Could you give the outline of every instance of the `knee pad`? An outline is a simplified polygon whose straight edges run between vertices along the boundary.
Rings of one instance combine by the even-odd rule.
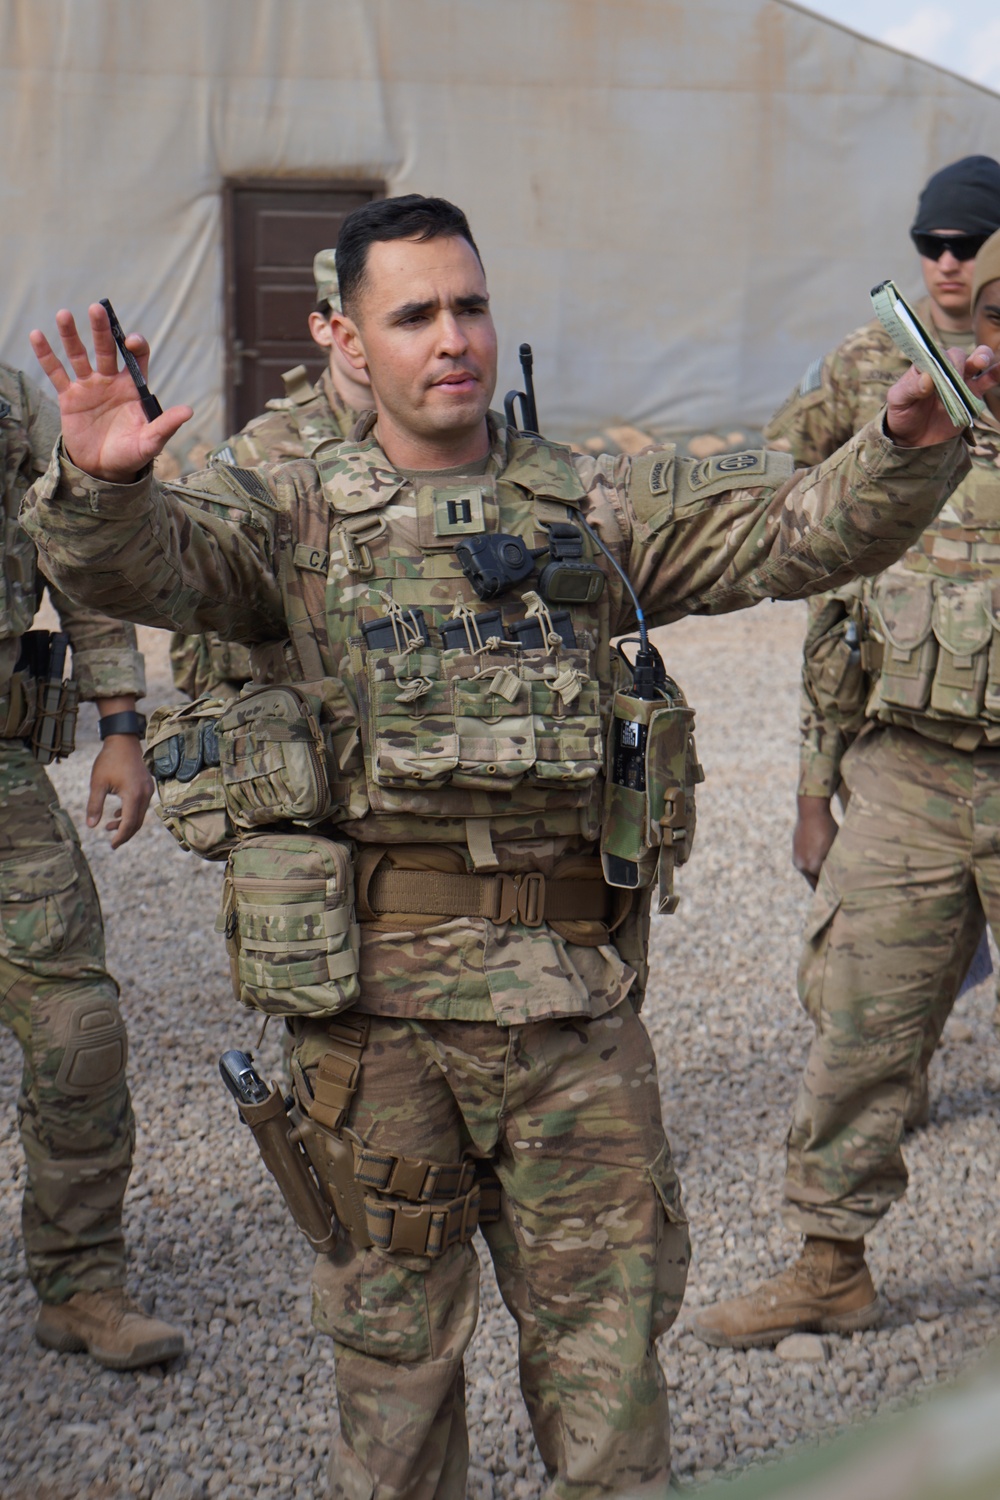
[[[48,1056],[56,1067],[54,1082],[57,1091],[73,1098],[109,1092],[124,1079],[127,1056],[127,1037],[125,1025],[119,1009],[116,989],[111,983],[92,985],[58,988],[37,1003],[35,1024],[33,1028],[36,1063],[42,1053]]]

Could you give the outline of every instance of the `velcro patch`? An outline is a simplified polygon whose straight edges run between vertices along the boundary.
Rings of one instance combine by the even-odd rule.
[[[293,563],[295,567],[303,570],[312,571],[326,575],[329,567],[329,550],[313,547],[303,543],[297,543],[293,552]]]
[[[236,488],[257,501],[272,508],[276,508],[277,502],[256,470],[221,464],[217,467]]]
[[[804,397],[820,387],[822,382],[822,375],[823,357],[819,356],[807,368],[800,382],[799,389],[799,395]]]
[[[666,445],[650,453],[632,459],[629,487],[629,496],[638,519],[655,531],[668,524],[672,516],[676,466],[676,450],[674,445]]]
[[[771,449],[760,449],[722,455],[693,462],[681,461],[678,465],[676,499],[678,505],[706,500],[711,497],[731,490],[759,486],[778,487],[793,475],[794,463],[791,454]]]

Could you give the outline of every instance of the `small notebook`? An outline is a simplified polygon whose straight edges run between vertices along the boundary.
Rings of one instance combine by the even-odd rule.
[[[947,358],[938,350],[933,339],[890,278],[872,289],[871,298],[877,317],[898,348],[923,372],[930,375],[951,420],[959,427],[967,427],[986,410],[984,402],[973,393]]]

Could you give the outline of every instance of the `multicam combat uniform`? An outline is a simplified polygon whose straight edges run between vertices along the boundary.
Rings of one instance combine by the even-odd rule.
[[[336,392],[328,368],[315,384],[310,383],[303,365],[282,374],[286,395],[267,402],[267,412],[251,420],[240,432],[231,437],[213,454],[212,460],[248,468],[312,455],[321,444],[347,439],[359,414],[345,406]],[[200,635],[172,634],[170,650],[171,670],[176,688],[193,699],[206,695],[235,697],[251,675],[248,647],[225,639],[216,631]]]
[[[0,1022],[15,1033],[25,1057],[17,1119],[28,1168],[23,1204],[23,1235],[29,1274],[43,1302],[62,1303],[76,1293],[124,1284],[122,1204],[132,1158],[134,1124],[125,1076],[126,1036],[115,983],[106,970],[101,914],[96,891],[75,830],[43,770],[24,744],[33,729],[35,686],[18,667],[20,640],[31,625],[46,579],[37,569],[35,547],[17,521],[21,499],[33,479],[45,469],[59,432],[59,411],[16,371],[0,365],[0,460],[4,469],[0,559]],[[73,674],[84,698],[143,694],[143,670],[133,628],[98,615],[49,588],[73,648]]]
[[[785,1221],[802,1233],[848,1240],[865,1235],[906,1188],[906,1172],[899,1148],[907,1096],[917,1070],[928,1062],[983,930],[984,910],[996,935],[1000,923],[1000,633],[1000,434],[978,423],[973,430],[973,468],[917,543],[881,577],[812,600],[804,660],[800,794],[830,797],[843,779],[851,795],[843,824],[823,868],[809,921],[800,969],[800,993],[817,1031],[799,1095],[789,1142]],[[816,463],[874,410],[908,364],[877,323],[857,332],[807,378],[765,432],[787,440],[797,462]],[[946,334],[941,339],[969,347],[972,336]],[[925,326],[933,327],[927,302],[919,307]]]
[[[848,568],[883,569],[965,470],[961,444],[923,451],[893,449],[874,423],[817,473],[790,480],[791,461],[773,452],[677,461],[669,448],[638,458],[588,458],[510,431],[491,415],[491,454],[480,474],[409,476],[395,470],[369,434],[307,462],[250,472],[214,467],[182,487],[101,484],[63,461],[35,488],[28,524],[61,584],[101,605],[163,627],[227,629],[250,641],[256,683],[299,681],[323,723],[325,824],[250,841],[232,856],[227,925],[242,999],[282,1012],[295,1010],[297,1097],[315,1125],[351,1128],[371,1247],[345,1244],[316,1262],[315,1321],[335,1338],[341,1430],[330,1461],[333,1491],[340,1496],[463,1495],[467,1453],[461,1359],[477,1320],[478,1263],[470,1242],[480,1200],[469,1160],[487,1160],[503,1186],[501,1220],[485,1227],[505,1299],[519,1325],[521,1382],[554,1498],[663,1491],[669,1470],[667,1390],[654,1347],[680,1308],[689,1240],[661,1115],[653,1052],[637,1014],[645,972],[648,902],[627,915],[600,876],[603,764],[615,680],[610,640],[635,622],[621,582],[585,537],[585,553],[606,578],[599,601],[569,606],[573,646],[541,614],[527,582],[483,606],[460,571],[454,545],[478,531],[513,531],[537,547],[548,525],[585,515],[632,578],[651,624],[746,607],[767,596],[794,597],[845,578]],[[268,915],[278,865],[314,852],[324,832],[328,902]],[[267,794],[265,758],[240,750],[225,774],[249,821]],[[329,938],[329,970],[302,962],[284,981],[275,956],[295,931]],[[364,627],[405,632],[404,611],[421,609],[427,636],[376,647]],[[539,644],[519,652],[501,639],[536,611]],[[358,929],[344,906],[344,858],[355,852]],[[446,646],[442,630],[471,618],[467,646]],[[499,607],[504,618],[479,632],[474,619]],[[253,735],[251,689],[246,720],[232,743]],[[310,884],[292,864],[296,900]]]

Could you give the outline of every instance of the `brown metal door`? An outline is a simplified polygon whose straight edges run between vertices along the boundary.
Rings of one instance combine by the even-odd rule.
[[[385,193],[383,185],[371,182],[248,181],[229,182],[225,188],[226,321],[226,402],[228,430],[234,432],[263,410],[267,399],[283,394],[281,372],[304,363],[315,380],[323,368],[323,355],[310,338],[307,321],[316,300],[311,261],[318,250],[336,245],[343,220],[353,209]]]

